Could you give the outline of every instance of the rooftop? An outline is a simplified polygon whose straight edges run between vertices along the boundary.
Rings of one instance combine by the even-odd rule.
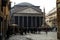
[[[35,6],[33,4],[26,2],[23,2],[16,5],[20,6]]]

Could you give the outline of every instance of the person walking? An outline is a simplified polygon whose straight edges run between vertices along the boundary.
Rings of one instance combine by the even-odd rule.
[[[47,26],[45,31],[47,35],[48,31],[47,28],[48,30]]]

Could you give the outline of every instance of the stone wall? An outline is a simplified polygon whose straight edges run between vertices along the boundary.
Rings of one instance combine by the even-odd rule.
[[[57,34],[57,38],[60,39],[60,6],[59,8],[60,4],[60,0],[57,0],[57,19],[58,29]]]

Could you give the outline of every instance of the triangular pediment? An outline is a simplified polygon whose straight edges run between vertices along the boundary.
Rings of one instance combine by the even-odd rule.
[[[32,8],[26,8],[28,9],[21,10],[16,13],[39,13],[39,12]]]

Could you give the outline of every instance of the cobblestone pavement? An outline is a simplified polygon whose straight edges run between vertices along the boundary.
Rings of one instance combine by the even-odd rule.
[[[44,33],[46,32],[42,32],[39,34],[32,34],[30,33],[26,35],[22,35],[16,34],[18,35],[13,35],[7,40],[57,40],[57,32],[48,32],[48,34]]]

